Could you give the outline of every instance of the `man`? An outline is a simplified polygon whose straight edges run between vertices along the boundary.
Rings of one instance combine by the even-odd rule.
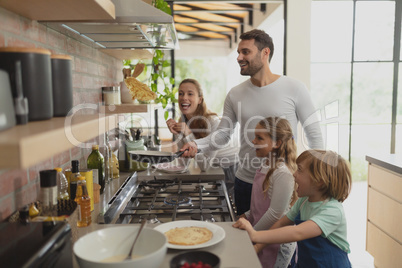
[[[315,114],[315,109],[306,86],[299,81],[288,77],[272,73],[269,64],[274,51],[272,38],[262,30],[254,29],[241,35],[238,47],[238,55],[237,60],[241,69],[241,75],[249,75],[250,79],[231,89],[225,100],[223,117],[217,130],[209,136],[186,144],[182,147],[181,151],[190,149],[182,155],[194,157],[198,148],[203,151],[216,150],[229,141],[236,123],[240,123],[240,149],[239,154],[240,160],[235,180],[235,203],[238,216],[250,209],[251,190],[254,176],[256,171],[261,166],[261,159],[256,157],[255,149],[251,141],[254,139],[254,130],[257,124],[261,119],[271,116],[277,116],[285,118],[291,123],[293,132],[297,139],[297,124],[299,119],[306,134],[310,148],[319,149],[323,148],[323,142],[320,127]]]

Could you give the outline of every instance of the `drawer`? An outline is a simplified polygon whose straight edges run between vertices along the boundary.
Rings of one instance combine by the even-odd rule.
[[[397,174],[377,166],[369,164],[368,176],[368,183],[372,188],[377,190],[402,203],[402,175]]]
[[[402,260],[402,245],[397,242],[384,233],[376,227],[370,223],[368,223],[367,228],[367,234],[366,249],[374,258],[374,263],[375,267],[380,268],[389,268],[400,267]]]
[[[377,226],[386,233],[400,242],[402,242],[402,204],[380,193],[376,189],[369,188],[368,193],[368,205],[367,214],[368,220]]]

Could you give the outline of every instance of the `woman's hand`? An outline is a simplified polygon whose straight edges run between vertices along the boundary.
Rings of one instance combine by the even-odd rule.
[[[173,127],[174,131],[178,132],[176,133],[181,133],[185,136],[187,136],[191,134],[192,132],[188,126],[183,122],[179,122],[181,123],[176,123]]]
[[[176,134],[180,134],[178,133],[174,130],[174,126],[178,123],[176,121],[172,119],[168,119],[166,122],[168,128],[171,133]]]

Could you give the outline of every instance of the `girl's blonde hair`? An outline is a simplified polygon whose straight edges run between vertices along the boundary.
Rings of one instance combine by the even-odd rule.
[[[181,81],[180,86],[185,83],[191,83],[196,87],[198,94],[201,99],[201,103],[198,105],[196,110],[193,116],[194,119],[190,120],[189,128],[191,129],[196,139],[203,138],[210,134],[209,121],[207,120],[210,116],[217,115],[216,113],[212,112],[208,109],[203,96],[203,91],[199,82],[194,79],[188,78]],[[183,118],[180,118],[179,122],[183,122]],[[187,119],[186,122],[187,124]]]
[[[278,148],[274,148],[269,156],[269,159],[271,167],[267,174],[263,184],[263,191],[267,192],[269,188],[271,176],[277,168],[286,163],[286,165],[292,174],[296,171],[297,167],[296,161],[297,153],[297,147],[294,138],[291,126],[288,120],[278,117],[269,117],[260,121],[258,124],[266,130],[271,139],[279,145]],[[297,194],[295,188],[292,195],[291,206],[297,199]]]
[[[318,186],[319,191],[323,192],[323,197],[328,198],[333,198],[341,202],[343,202],[348,196],[350,194],[352,183],[350,167],[349,163],[339,155],[333,151],[317,150],[306,150],[297,159],[297,164],[304,162],[311,177],[313,184]]]

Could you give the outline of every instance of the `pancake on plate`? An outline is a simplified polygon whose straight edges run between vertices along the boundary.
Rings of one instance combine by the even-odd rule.
[[[196,245],[201,244],[207,242],[212,239],[213,233],[208,229],[204,227],[198,227],[193,226],[189,227],[180,227],[171,229],[165,233],[169,243],[179,245]]]

